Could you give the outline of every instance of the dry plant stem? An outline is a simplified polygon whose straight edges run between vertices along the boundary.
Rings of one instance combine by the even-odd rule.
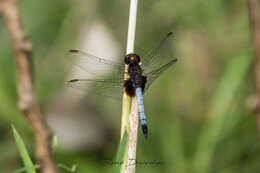
[[[34,87],[33,82],[33,74],[32,61],[30,57],[32,49],[31,44],[27,37],[21,20],[19,11],[18,6],[18,0],[2,0],[2,6],[1,11],[3,15],[5,23],[9,31],[12,42],[14,49],[15,56],[16,72],[18,88],[19,102],[19,106],[20,110],[24,113],[28,120],[32,128],[36,142],[36,152],[38,161],[41,169],[43,173],[58,173],[51,150],[51,138],[52,134],[48,128],[46,123],[42,117],[40,111],[39,106],[36,100],[36,96]]]
[[[128,157],[126,171],[124,172],[130,173],[134,173],[136,168],[136,163],[135,165],[136,159],[137,142],[138,134],[138,121],[139,123],[138,116],[138,109],[137,100],[135,96],[132,100],[131,108],[131,112],[129,116],[129,127],[130,125],[129,133],[128,150]]]
[[[136,98],[133,98],[132,101],[131,106],[129,106],[131,99],[124,92],[123,101],[122,119],[121,138],[121,140],[125,131],[128,133],[128,138],[127,147],[125,151],[124,164],[122,167],[121,172],[128,173],[134,173],[135,171],[135,165],[136,155],[137,140],[138,128],[138,109],[137,102]],[[128,54],[134,52],[135,31],[136,25],[137,8],[138,4],[138,0],[130,0],[129,24],[128,27],[127,49],[126,53]],[[126,72],[125,74],[125,80],[129,77]],[[127,67],[126,65],[125,70],[127,73]],[[131,107],[131,111],[130,113],[130,109]]]
[[[257,99],[259,102],[260,98],[260,1],[258,0],[248,0],[249,16],[249,18],[251,26],[253,46],[255,54],[255,73],[256,91]],[[258,122],[258,127],[260,130],[260,111],[259,107],[255,110],[257,110]]]

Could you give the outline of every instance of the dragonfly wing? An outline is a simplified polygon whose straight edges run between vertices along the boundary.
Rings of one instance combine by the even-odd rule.
[[[170,67],[175,63],[177,62],[177,59],[172,59],[172,60],[158,68],[144,75],[147,77],[147,81],[144,91],[145,94],[146,92],[152,84],[164,71]]]
[[[146,71],[153,71],[159,67],[160,67],[170,61],[173,56],[172,55],[172,49],[173,33],[171,32],[169,32],[151,52],[146,56],[142,59],[142,62]]]
[[[71,60],[73,64],[83,70],[88,73],[96,76],[102,74],[117,74],[124,71],[124,65],[122,62],[121,64],[111,60],[102,58],[85,52],[79,50],[71,49],[73,50],[69,50],[68,54],[69,60]]]
[[[84,91],[88,91],[92,94],[99,96],[106,97],[106,98],[119,99],[121,98],[123,91],[123,78],[122,80],[116,79],[118,80],[112,79],[73,79],[69,81],[68,80],[67,86]]]

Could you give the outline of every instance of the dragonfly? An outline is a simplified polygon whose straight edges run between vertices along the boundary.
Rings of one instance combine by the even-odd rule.
[[[95,69],[99,68],[104,69],[106,74],[112,73],[109,77],[103,78],[96,78],[92,79],[84,78],[75,78],[68,81],[68,85],[74,88],[80,89],[85,88],[90,85],[94,86],[94,92],[101,95],[109,93],[112,89],[117,88],[117,95],[121,96],[123,92],[132,97],[136,97],[137,101],[139,117],[140,122],[142,131],[146,140],[148,136],[148,129],[145,111],[144,107],[143,94],[145,94],[152,84],[163,72],[174,64],[177,60],[176,58],[172,58],[171,53],[171,44],[173,35],[172,32],[169,32],[150,53],[141,60],[140,56],[136,53],[132,53],[125,55],[123,63],[119,63],[84,52],[80,50],[75,49],[69,50],[70,56],[75,57],[80,60],[74,64],[91,74],[96,75]],[[128,75],[127,79],[124,79],[125,72]],[[125,65],[127,65],[127,70],[125,71]],[[112,96],[116,96],[113,93]]]

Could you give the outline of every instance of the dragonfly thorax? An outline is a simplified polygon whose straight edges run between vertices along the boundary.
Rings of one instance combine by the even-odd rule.
[[[141,67],[137,62],[133,61],[134,62],[130,62],[128,65],[128,73],[130,77],[130,79],[132,83],[134,88],[139,87],[143,86],[142,85],[142,72],[143,72]]]
[[[134,72],[130,74],[130,79],[132,82],[134,88],[141,87],[142,85],[142,73],[141,75],[140,71],[136,70]]]
[[[125,64],[128,65],[128,74],[130,78],[132,84],[134,88],[139,87],[143,86],[142,85],[142,74],[143,70],[140,62],[140,58],[139,55],[138,55],[134,53],[130,53],[125,56]]]

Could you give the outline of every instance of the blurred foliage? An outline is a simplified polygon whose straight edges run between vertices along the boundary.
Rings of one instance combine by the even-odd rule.
[[[34,164],[32,162],[30,155],[29,155],[25,145],[21,137],[13,125],[12,128],[14,136],[16,143],[18,149],[24,164],[24,168],[21,169],[24,169],[23,172],[26,171],[24,172],[31,173],[36,173],[36,168]],[[17,171],[15,172],[21,172],[21,170]]]
[[[180,60],[159,79],[153,85],[145,99],[145,107],[148,115],[149,135],[148,140],[144,140],[140,132],[137,157],[138,161],[157,161],[161,164],[137,164],[137,172],[170,172],[183,173],[187,172],[200,173],[248,173],[259,172],[260,153],[259,130],[257,126],[257,118],[249,109],[247,103],[254,90],[253,81],[253,70],[249,70],[253,63],[250,40],[250,31],[248,19],[246,2],[241,0],[215,0],[211,1],[195,0],[174,1],[170,0],[160,1],[151,0],[147,1],[140,1],[139,5],[136,42],[136,52],[144,55],[151,50],[166,32],[173,31],[174,35],[174,55]],[[67,78],[69,71],[64,64],[66,51],[75,43],[81,27],[86,23],[88,27],[97,19],[103,22],[110,31],[115,39],[120,43],[122,56],[125,50],[128,18],[128,1],[113,0],[83,1],[66,1],[52,0],[38,1],[29,0],[20,2],[21,12],[25,27],[33,44],[36,79],[36,87],[39,101],[43,112],[47,110],[52,98],[60,92]],[[0,31],[0,115],[0,158],[1,172],[11,172],[19,168],[23,167],[13,139],[10,124],[14,124],[22,135],[31,156],[34,151],[33,135],[26,120],[17,108],[18,98],[16,88],[15,71],[12,48],[7,31],[1,18],[0,23],[2,27]],[[101,150],[69,151],[60,149],[56,152],[57,162],[69,165],[77,164],[77,173],[111,172],[116,165],[103,164],[106,159],[113,161],[118,146],[120,131],[120,113],[121,105],[114,105],[114,109],[103,111],[110,115],[117,113],[117,120],[113,119],[108,126],[112,127],[114,137]]]

